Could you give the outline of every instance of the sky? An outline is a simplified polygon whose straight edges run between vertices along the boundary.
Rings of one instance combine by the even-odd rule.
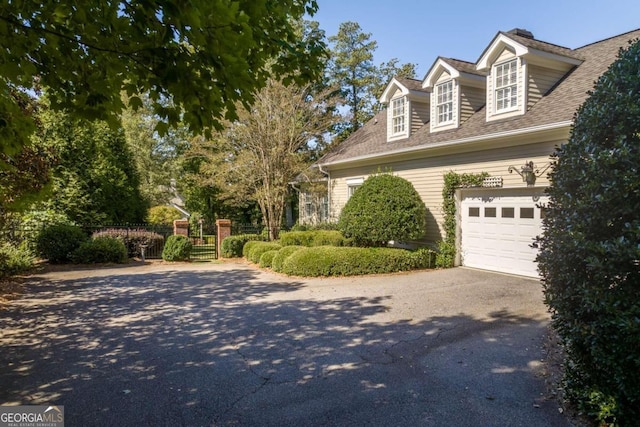
[[[337,34],[340,23],[348,21],[358,22],[364,33],[371,33],[371,40],[375,40],[379,46],[373,55],[376,65],[396,57],[400,64],[408,62],[417,64],[417,78],[422,79],[436,59],[440,56],[476,62],[498,31],[507,31],[517,27],[531,31],[536,39],[570,48],[577,48],[610,37],[640,28],[640,0],[542,0],[520,1],[474,0],[317,0],[319,11],[310,19],[318,21],[328,37]]]

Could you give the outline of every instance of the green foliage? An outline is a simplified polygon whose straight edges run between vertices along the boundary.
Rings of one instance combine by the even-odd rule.
[[[346,246],[348,242],[342,235],[340,231],[334,230],[312,230],[310,231],[299,231],[281,232],[279,241],[282,246],[289,246],[293,245],[306,246]]]
[[[390,241],[409,241],[422,239],[426,232],[426,222],[427,210],[420,196],[410,182],[402,178],[388,174],[371,175],[348,201],[341,213],[338,225],[344,236],[353,239],[360,246],[384,246]]]
[[[46,259],[51,263],[70,263],[73,252],[84,242],[89,239],[79,226],[63,224],[59,224],[46,227],[39,233],[36,239],[36,251],[41,257]]]
[[[598,81],[593,91],[577,113],[569,142],[557,149],[548,193],[550,197],[543,222],[544,234],[537,240],[540,248],[538,263],[543,280],[545,299],[552,313],[554,326],[562,340],[568,357],[565,381],[567,395],[579,404],[581,409],[598,417],[600,423],[621,426],[637,425],[640,415],[640,287],[640,215],[640,96],[640,43],[636,42],[620,54],[619,58]]]
[[[259,265],[260,268],[268,268],[272,267],[272,263],[274,258],[278,252],[278,250],[271,250],[266,252],[265,252],[260,256]]]
[[[344,276],[395,272],[411,270],[417,268],[423,268],[427,261],[427,252],[422,251],[417,254],[407,250],[392,248],[366,248],[321,246],[319,247],[307,247],[297,250],[284,260],[281,271],[286,274],[290,275],[314,277],[321,276]]]
[[[443,201],[442,210],[443,208],[445,239],[438,245],[438,254],[436,260],[436,265],[441,268],[449,268],[454,266],[456,254],[456,214],[455,191],[460,188],[478,187],[482,186],[483,180],[490,175],[486,172],[475,174],[459,174],[450,170],[443,176],[444,184],[442,192]]]
[[[259,241],[263,240],[262,236],[257,234],[245,234],[241,235],[230,236],[224,239],[223,240],[221,246],[221,252],[220,256],[224,258],[233,258],[245,256],[243,253],[243,248],[247,242],[252,241]]]
[[[141,245],[146,245],[148,252],[159,250],[162,246],[164,242],[164,237],[157,233],[143,229],[110,228],[98,231],[93,233],[92,238],[95,239],[106,237],[114,238],[122,242],[127,250],[127,257],[132,258],[141,257]]]
[[[179,235],[168,236],[162,254],[162,259],[166,261],[189,261],[193,246],[188,237]]]
[[[272,261],[272,265],[271,266],[274,271],[278,272],[282,272],[282,268],[285,260],[292,254],[298,250],[305,247],[303,246],[285,246],[278,250]]]
[[[34,252],[35,252],[36,239],[41,230],[48,226],[60,224],[74,225],[64,214],[48,209],[46,210],[29,211],[20,216],[20,237],[25,247]]]
[[[183,214],[172,206],[156,206],[149,209],[147,218],[150,224],[157,224],[172,225],[174,220],[181,219]]]
[[[251,262],[257,264],[260,262],[260,258],[262,255],[264,253],[271,250],[278,250],[282,248],[281,244],[274,242],[255,242],[255,244],[251,245],[246,257]]]
[[[123,243],[117,239],[109,237],[99,237],[84,242],[72,253],[71,260],[75,263],[82,264],[105,263],[126,263],[128,259],[127,253],[127,249]]]
[[[133,158],[133,154],[127,146],[122,130],[110,128],[105,122],[96,121],[92,122],[73,120],[68,114],[45,111],[41,114],[43,133],[37,138],[38,144],[54,151],[58,163],[52,168],[52,192],[55,196],[43,203],[40,209],[50,209],[63,214],[78,224],[115,223],[142,223],[147,213],[147,205],[139,191],[140,180]]]
[[[0,92],[0,118],[6,125],[1,128],[2,153],[14,151],[21,143],[7,144],[27,139],[33,125],[31,118],[21,112],[19,103],[10,94],[10,89],[21,88],[30,92],[45,87],[54,110],[68,110],[87,119],[106,119],[113,124],[117,123],[124,105],[120,93],[127,93],[132,108],[140,108],[144,102],[136,95],[149,93],[152,113],[160,119],[154,130],[163,135],[168,126],[183,122],[196,133],[220,127],[225,119],[234,120],[239,104],[249,105],[253,100],[251,94],[262,87],[270,75],[300,82],[312,81],[321,73],[325,57],[324,41],[316,37],[301,37],[297,21],[307,14],[312,15],[318,8],[314,0],[282,0],[275,2],[212,2],[208,0],[191,0],[187,6],[172,2],[138,2],[78,0],[74,2],[4,2],[0,7],[0,41],[0,72],[3,88]]]
[[[32,267],[34,258],[30,251],[22,248],[18,248],[7,243],[0,243],[0,278],[16,275],[27,271]]]
[[[339,135],[337,139],[341,141],[358,129],[374,115],[379,106],[379,98],[391,78],[395,76],[415,78],[415,64],[397,64],[398,60],[394,58],[386,63],[376,66],[373,61],[374,52],[377,48],[377,42],[371,39],[372,33],[365,33],[357,22],[342,22],[336,35],[329,37],[331,44],[331,61],[327,72],[330,82],[340,89],[340,93],[351,113],[350,123],[341,123],[336,130]]]
[[[259,240],[250,240],[246,242],[243,246],[242,251],[242,255],[243,257],[248,259],[250,251],[251,251],[253,247],[257,245],[266,239],[263,238]]]

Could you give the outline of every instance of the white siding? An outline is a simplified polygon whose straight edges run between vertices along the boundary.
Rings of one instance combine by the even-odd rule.
[[[502,176],[504,187],[526,188],[526,185],[518,174],[508,172],[509,166],[514,166],[518,169],[528,161],[532,161],[537,165],[545,165],[549,160],[549,156],[561,141],[551,141],[551,142],[493,149],[467,153],[426,158],[422,158],[390,163],[381,163],[374,166],[369,166],[331,171],[333,193],[331,199],[331,213],[334,219],[338,219],[339,213],[347,199],[347,179],[353,177],[367,176],[380,170],[390,169],[393,173],[410,181],[421,196],[429,211],[427,222],[428,229],[427,240],[432,241],[441,240],[444,236],[442,229],[442,200],[443,178],[444,174],[450,171],[461,173],[474,173],[487,172],[492,176]],[[536,187],[545,187],[548,183],[546,175],[537,179]]]

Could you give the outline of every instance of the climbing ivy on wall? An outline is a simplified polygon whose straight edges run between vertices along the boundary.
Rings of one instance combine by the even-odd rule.
[[[484,179],[490,175],[486,172],[474,174],[460,174],[450,171],[444,174],[444,185],[442,190],[444,223],[445,238],[439,244],[438,253],[436,259],[436,266],[444,268],[448,268],[454,265],[456,253],[456,215],[455,192],[457,188],[481,187]]]

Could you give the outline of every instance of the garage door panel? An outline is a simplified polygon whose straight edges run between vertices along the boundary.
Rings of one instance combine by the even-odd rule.
[[[463,193],[461,203],[461,248],[462,264],[467,266],[524,275],[538,277],[535,261],[537,250],[531,247],[535,237],[540,234],[542,225],[540,204],[546,203],[546,198],[540,189],[493,189],[489,190],[469,190]]]

